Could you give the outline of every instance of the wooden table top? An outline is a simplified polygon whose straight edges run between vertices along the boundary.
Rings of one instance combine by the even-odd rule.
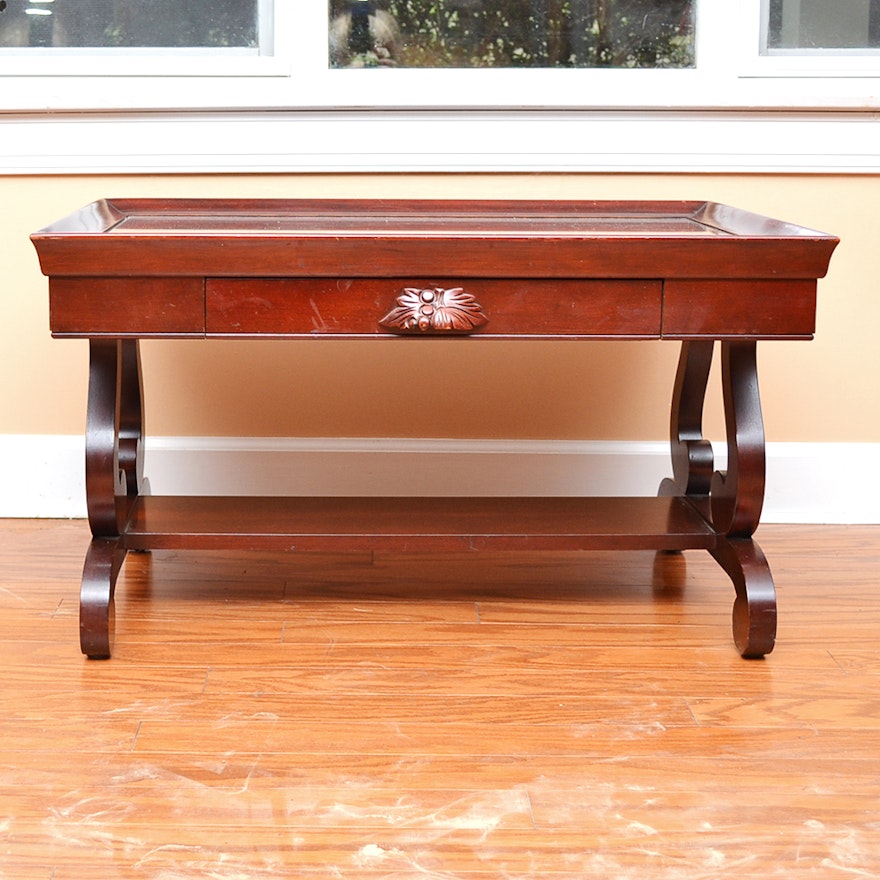
[[[105,199],[93,203],[32,235],[45,275],[58,276],[176,275],[287,277],[457,274],[472,277],[635,277],[816,278],[824,276],[836,237],[713,202],[681,201],[527,201],[395,200]]]

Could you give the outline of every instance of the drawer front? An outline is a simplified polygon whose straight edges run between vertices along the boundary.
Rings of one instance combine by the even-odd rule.
[[[50,327],[53,335],[86,337],[103,336],[126,337],[171,336],[204,336],[204,278],[129,278],[125,277],[97,278],[60,277],[49,279]]]
[[[208,279],[206,297],[206,326],[208,335],[275,336],[418,336],[473,335],[492,337],[614,337],[655,338],[660,335],[662,282],[654,280],[440,279],[216,279]]]
[[[754,281],[724,281],[668,280],[664,286],[663,337],[668,338],[779,338],[810,339],[815,331],[816,280]]]

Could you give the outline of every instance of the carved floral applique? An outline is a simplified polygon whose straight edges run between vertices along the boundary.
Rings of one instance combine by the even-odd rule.
[[[462,288],[406,288],[396,300],[396,306],[378,322],[382,327],[393,332],[417,334],[422,333],[468,333],[486,324],[488,320],[474,297]]]

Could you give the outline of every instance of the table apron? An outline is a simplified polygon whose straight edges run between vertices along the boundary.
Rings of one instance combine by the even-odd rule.
[[[53,336],[86,338],[215,337],[312,338],[471,335],[492,338],[570,338],[697,339],[702,338],[811,339],[815,330],[816,281],[811,279],[643,279],[327,278],[89,277],[60,276],[50,279],[50,323]]]

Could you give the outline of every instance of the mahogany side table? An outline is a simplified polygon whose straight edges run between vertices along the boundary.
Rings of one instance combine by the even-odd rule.
[[[764,434],[757,378],[756,345],[759,340],[812,338],[815,323],[817,279],[825,274],[838,238],[722,205],[699,202],[312,200],[99,200],[31,236],[49,285],[52,336],[87,338],[90,344],[86,453],[87,506],[92,537],[83,568],[80,614],[81,648],[91,658],[110,657],[113,635],[113,594],[126,551],[165,548],[460,550],[501,549],[709,550],[734,583],[733,634],[741,655],[759,658],[773,649],[776,629],[776,592],[768,564],[753,535],[759,523],[765,484]],[[671,475],[656,494],[645,498],[290,498],[155,497],[142,492],[143,394],[138,346],[140,338],[287,338],[417,340],[465,335],[470,346],[482,339],[667,339],[682,343],[671,408]],[[714,344],[720,345],[728,465],[724,473],[715,469],[711,443],[703,437],[702,414]]]

